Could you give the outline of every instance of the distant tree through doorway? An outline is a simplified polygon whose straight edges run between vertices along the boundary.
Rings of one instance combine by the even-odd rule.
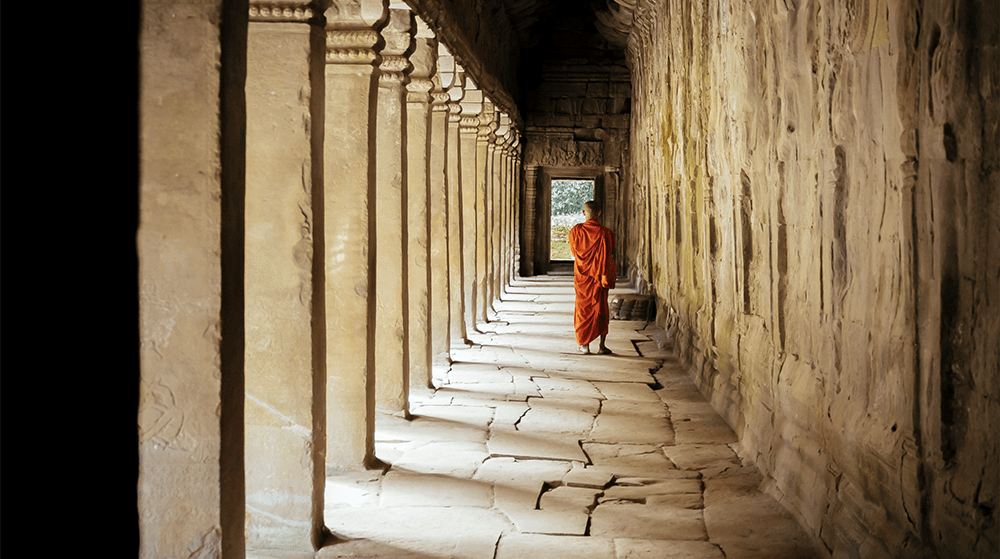
[[[573,180],[553,179],[551,183],[551,260],[573,260],[568,243],[568,233],[573,225],[583,222],[582,207],[584,203],[594,198],[594,180]]]

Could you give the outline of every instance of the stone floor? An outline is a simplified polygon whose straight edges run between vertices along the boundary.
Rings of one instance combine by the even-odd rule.
[[[380,414],[376,431],[376,453],[387,469],[328,477],[325,522],[338,540],[315,554],[320,558],[354,557],[511,559],[516,558],[680,558],[825,558],[787,511],[758,489],[762,478],[753,465],[740,461],[736,436],[693,385],[684,369],[672,358],[662,333],[643,322],[612,321],[607,343],[614,355],[577,355],[572,326],[573,296],[571,275],[518,279],[498,306],[496,319],[471,336],[474,346],[453,351],[454,363],[435,372],[434,389],[412,394],[411,420]]]

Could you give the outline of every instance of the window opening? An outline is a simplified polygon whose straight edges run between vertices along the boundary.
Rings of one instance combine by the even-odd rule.
[[[552,179],[551,184],[551,233],[550,256],[551,260],[573,260],[568,243],[568,234],[573,225],[584,222],[582,207],[585,202],[594,199],[594,180],[578,180]]]

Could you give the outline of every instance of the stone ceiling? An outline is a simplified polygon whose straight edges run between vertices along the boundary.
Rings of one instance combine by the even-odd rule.
[[[507,15],[518,36],[522,50],[531,49],[544,42],[554,24],[561,21],[581,18],[593,23],[593,40],[588,44],[595,45],[606,44],[609,48],[624,49],[632,21],[632,15],[638,0],[503,0]]]

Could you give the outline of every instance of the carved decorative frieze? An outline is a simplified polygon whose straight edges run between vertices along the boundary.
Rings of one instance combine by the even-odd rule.
[[[432,110],[436,112],[444,112],[451,111],[448,104],[450,100],[450,95],[444,91],[435,91],[431,93]]]
[[[335,29],[327,29],[326,36],[326,63],[358,64],[373,63],[377,58],[377,54],[374,49],[380,38],[378,32],[370,29],[351,29],[347,30]]]
[[[249,21],[254,22],[281,22],[314,23],[319,22],[315,8],[311,3],[299,3],[295,4],[289,3],[265,2],[252,2],[249,8]]]
[[[396,79],[402,79],[404,75],[408,73],[412,66],[409,61],[405,56],[395,55],[387,55],[383,53],[382,60],[379,68],[383,75],[394,75]]]
[[[430,103],[432,98],[430,92],[434,85],[433,81],[429,79],[411,79],[407,86],[407,102],[412,103]]]
[[[467,132],[478,132],[480,123],[479,115],[462,115],[460,122],[460,130]]]
[[[531,139],[526,145],[525,160],[527,164],[536,165],[561,166],[604,166],[603,155],[603,142],[575,141],[573,139],[565,138],[540,137]]]

